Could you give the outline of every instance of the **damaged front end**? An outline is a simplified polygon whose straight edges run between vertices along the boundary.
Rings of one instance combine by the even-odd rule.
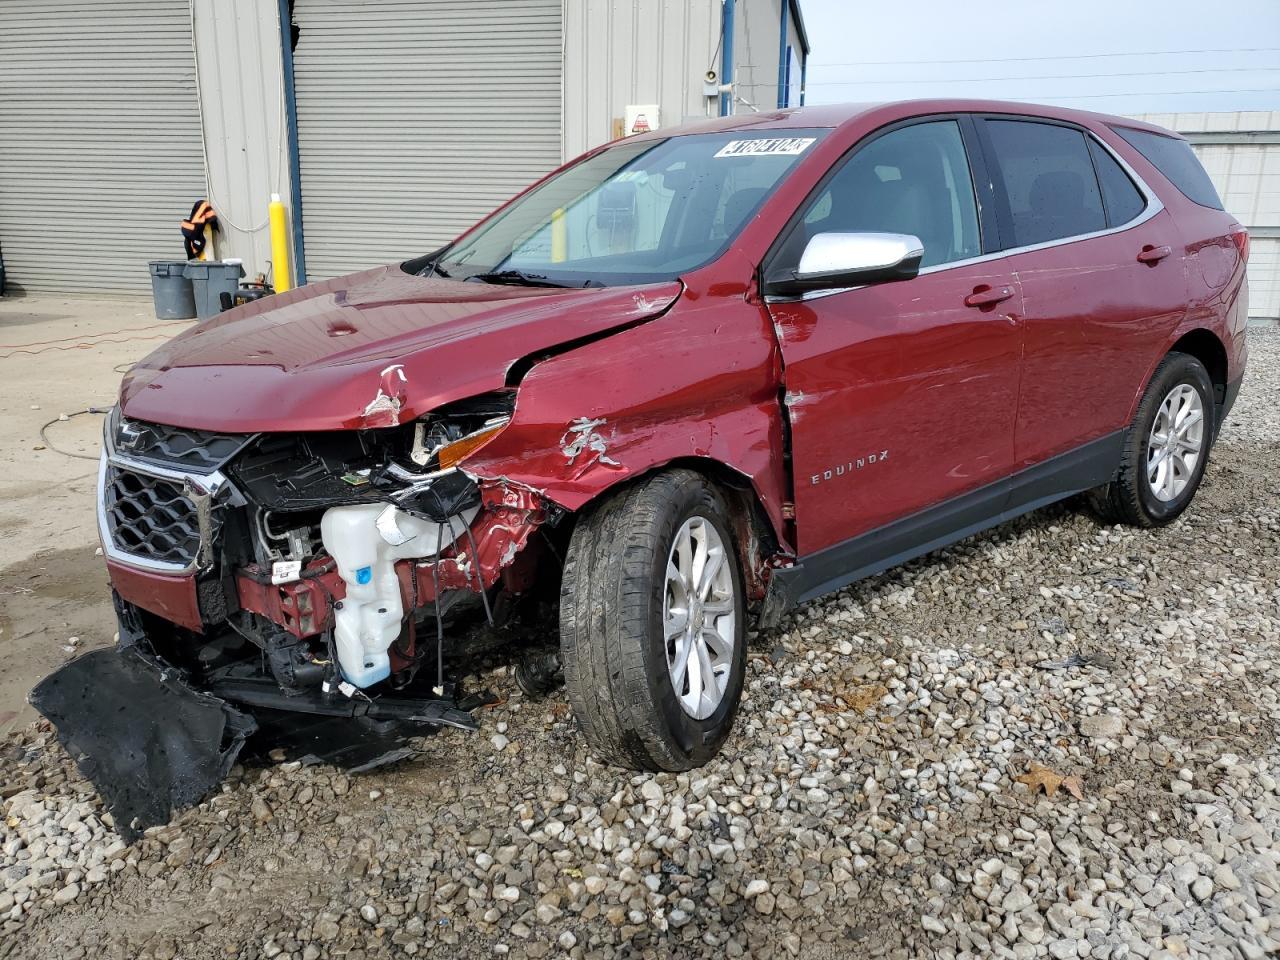
[[[221,779],[254,726],[280,731],[280,717],[306,718],[305,755],[358,767],[403,755],[402,740],[440,725],[475,728],[460,681],[490,651],[513,640],[546,639],[552,622],[558,578],[560,508],[526,486],[465,473],[463,461],[500,433],[513,414],[514,391],[502,390],[449,405],[416,422],[374,429],[288,434],[230,435],[129,420],[115,409],[107,420],[99,483],[99,523],[120,624],[120,648],[79,659],[45,680],[31,697],[112,806],[118,828],[130,831],[167,820],[169,811],[194,802]],[[150,766],[109,756],[126,744],[130,756],[152,753]],[[144,770],[164,802],[131,786]],[[167,726],[191,731],[171,742],[162,731]]]

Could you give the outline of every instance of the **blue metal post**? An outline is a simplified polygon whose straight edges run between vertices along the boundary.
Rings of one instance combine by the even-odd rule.
[[[290,7],[290,0],[279,0],[278,4],[282,50],[282,62],[287,133],[291,185],[290,202],[292,217],[295,270],[295,286],[305,285],[307,281],[305,263],[301,186],[300,181],[300,158],[298,144],[298,132]]]
[[[807,71],[807,53],[806,51],[801,66],[801,82],[799,106],[805,106],[805,91]]]
[[[787,71],[788,32],[788,20],[789,0],[780,0],[781,15],[780,20],[780,35],[778,77],[777,108],[782,108],[788,106]]]
[[[733,54],[735,0],[723,0],[722,25],[721,59],[720,82],[726,84],[733,84],[734,59]],[[727,116],[732,113],[733,92],[720,94],[720,116]]]

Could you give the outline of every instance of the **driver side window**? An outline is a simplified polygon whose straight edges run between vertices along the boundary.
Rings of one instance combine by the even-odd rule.
[[[922,268],[978,256],[981,252],[976,199],[960,128],[954,119],[911,124],[878,137],[849,155],[821,193],[811,203],[786,244],[784,261],[797,263],[809,239],[824,232],[883,232],[915,235],[923,244]]]

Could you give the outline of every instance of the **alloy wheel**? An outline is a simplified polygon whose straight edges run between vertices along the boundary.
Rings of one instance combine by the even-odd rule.
[[[1159,500],[1166,502],[1176,499],[1187,488],[1203,454],[1204,436],[1204,406],[1200,393],[1190,384],[1182,383],[1170,390],[1159,407],[1148,439],[1146,474],[1152,494]]]
[[[675,536],[668,559],[663,616],[666,655],[671,682],[682,709],[693,718],[703,720],[713,715],[721,704],[731,674],[736,633],[737,602],[731,557],[715,525],[697,514],[686,520]]]

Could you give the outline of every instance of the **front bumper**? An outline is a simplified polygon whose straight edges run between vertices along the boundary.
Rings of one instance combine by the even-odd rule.
[[[339,690],[311,690],[289,697],[269,676],[198,678],[154,655],[146,620],[117,594],[115,598],[121,640],[118,646],[85,653],[42,680],[31,692],[29,702],[54,725],[60,741],[101,795],[123,840],[132,844],[146,828],[168,822],[174,813],[199,802],[225,778],[243,750],[263,758],[279,746],[290,759],[328,763],[359,773],[412,755],[411,740],[445,726],[473,731],[478,726],[473,716],[452,700],[385,695],[376,698],[347,696]]]
[[[149,611],[175,624],[198,633],[203,632],[204,624],[199,604],[196,578],[191,574],[168,574],[141,569],[121,562],[108,555],[107,564],[108,574],[113,588],[118,596],[126,601]]]
[[[111,814],[117,832],[129,844],[136,840],[147,827],[168,822],[173,812],[198,802],[226,776],[256,725],[252,717],[216,697],[194,690],[177,672],[144,653],[136,644],[88,652],[46,677],[31,691],[29,702],[55,726],[59,739],[85,776],[93,782]]]

